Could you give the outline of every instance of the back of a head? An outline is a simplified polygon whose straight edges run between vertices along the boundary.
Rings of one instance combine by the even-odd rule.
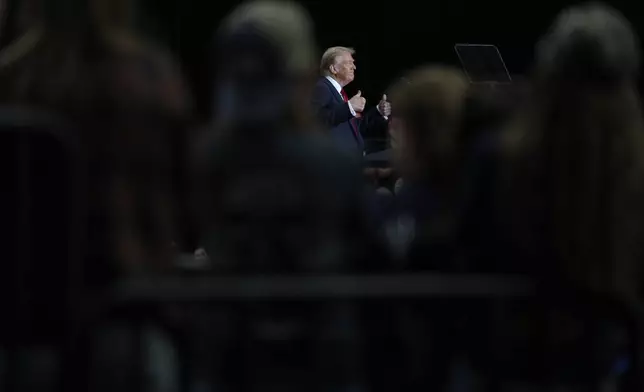
[[[71,122],[80,123],[84,134],[98,138],[101,128],[119,128],[112,123],[144,112],[156,116],[178,117],[184,116],[188,110],[188,100],[178,69],[167,52],[141,38],[133,31],[123,28],[128,0],[32,0],[34,8],[28,31],[0,53],[0,103],[34,106],[63,115]],[[97,145],[105,147],[100,140]]]
[[[315,45],[311,19],[304,8],[293,2],[264,0],[249,2],[235,9],[225,20],[218,31],[216,51],[218,79],[215,88],[216,100],[215,120],[220,123],[251,128],[262,125],[266,127],[276,123],[296,122],[300,115],[296,106],[303,82],[314,75],[315,65]]]
[[[158,48],[143,40],[133,31],[127,29],[127,21],[131,16],[129,12],[130,0],[26,0],[23,5],[28,18],[24,33],[0,53],[0,71],[3,77],[1,95],[16,99],[25,99],[34,101],[43,106],[66,107],[75,111],[86,110],[90,104],[91,95],[103,94],[114,89],[121,97],[113,97],[117,102],[122,98],[131,98],[127,91],[121,90],[122,84],[111,79],[110,73],[115,73],[127,63],[146,63],[147,69],[137,64],[131,67],[139,80],[127,80],[129,86],[152,86],[160,68],[166,70],[171,62]],[[147,92],[136,95],[147,95],[152,100],[158,99],[161,95]],[[151,83],[141,83],[142,75]],[[130,71],[125,77],[133,78]],[[29,80],[19,84],[18,80]],[[25,91],[31,88],[39,91]]]
[[[640,201],[644,176],[642,115],[634,81],[638,72],[640,55],[638,39],[627,20],[615,10],[599,4],[591,4],[571,8],[563,11],[537,48],[536,78],[532,105],[509,135],[508,151],[512,161],[507,163],[506,169],[514,173],[506,185],[512,195],[504,202],[521,207],[514,211],[516,243],[525,247],[523,256],[541,258],[533,262],[542,265],[549,264],[551,274],[597,289],[629,291],[636,285],[633,280],[641,233],[637,233],[641,214]],[[543,253],[537,256],[533,249],[540,249]],[[541,243],[528,243],[539,238]]]
[[[635,83],[640,65],[639,40],[628,21],[618,11],[600,4],[593,3],[587,5],[572,7],[561,12],[548,32],[536,47],[536,77],[534,81],[534,106],[537,118],[535,124],[541,124],[544,132],[551,128],[565,127],[565,134],[580,133],[580,137],[592,137],[594,133],[619,134],[639,120],[640,112]]]
[[[569,8],[559,14],[549,31],[537,46],[537,72],[539,79],[553,82],[598,85],[615,84],[635,78],[639,70],[640,60],[639,40],[628,20],[616,10],[599,3],[591,3],[585,5]]]
[[[392,115],[393,121],[401,127],[395,130],[400,133],[404,142],[401,147],[403,162],[398,162],[407,167],[410,172],[425,178],[434,176],[439,177],[452,165],[459,140],[460,119],[468,87],[467,81],[459,71],[444,67],[431,66],[419,68],[411,72],[393,87],[390,94],[394,111]]]
[[[175,162],[173,149],[178,149],[179,131],[187,114],[187,99],[180,76],[171,59],[156,47],[146,44],[135,35],[99,21],[93,7],[98,0],[70,0],[62,4],[74,9],[70,16],[55,8],[56,0],[43,0],[43,7],[38,8],[29,31],[0,53],[0,104],[34,107],[57,115],[75,125],[73,137],[79,139],[88,158],[90,197],[88,208],[102,219],[92,219],[91,241],[96,241],[89,250],[101,255],[100,260],[112,259],[122,240],[133,232],[138,238],[124,240],[145,247],[147,260],[155,259],[157,251],[167,253],[161,247],[170,242],[169,225],[159,222],[170,214],[170,178]],[[117,193],[134,210],[148,212],[130,215],[121,209],[125,203],[115,202]],[[138,264],[133,251],[129,260],[118,260]],[[141,227],[151,222],[147,216],[152,216],[154,229]],[[143,240],[143,232],[150,235]],[[150,243],[142,245],[149,237]]]

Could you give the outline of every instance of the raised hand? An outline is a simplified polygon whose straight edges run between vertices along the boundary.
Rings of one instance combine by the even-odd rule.
[[[390,116],[391,114],[391,106],[390,102],[387,101],[387,97],[386,94],[383,94],[382,98],[379,103],[377,107],[382,116],[386,117],[386,118]]]
[[[361,96],[361,91],[358,91],[357,94],[352,97],[349,101],[349,102],[354,110],[354,111],[358,113],[363,112],[364,109],[366,104],[366,99]]]

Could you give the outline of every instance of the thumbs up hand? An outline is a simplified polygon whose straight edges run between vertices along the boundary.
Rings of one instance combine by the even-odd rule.
[[[385,93],[383,95],[377,107],[377,108],[381,115],[387,119],[391,114],[391,104],[387,101],[387,97]]]
[[[352,97],[349,101],[351,105],[355,112],[359,113],[363,112],[364,109],[366,104],[366,99],[361,96],[361,91],[358,91],[357,94]]]

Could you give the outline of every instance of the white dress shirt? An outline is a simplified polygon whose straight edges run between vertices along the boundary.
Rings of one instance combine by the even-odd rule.
[[[329,76],[326,76],[326,78],[336,89],[338,93],[342,96],[342,87],[336,80]],[[356,114],[356,113],[352,106],[350,102],[347,102],[348,105],[351,113],[355,118]]]

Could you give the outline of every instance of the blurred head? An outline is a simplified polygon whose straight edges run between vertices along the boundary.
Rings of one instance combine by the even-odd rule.
[[[389,131],[391,135],[395,164],[403,176],[415,178],[442,177],[453,165],[459,137],[460,119],[469,85],[463,74],[455,69],[436,66],[427,66],[412,71],[392,88],[390,94],[393,109]]]
[[[74,125],[72,138],[78,138],[87,161],[87,209],[90,216],[101,216],[99,220],[91,219],[88,227],[88,259],[109,263],[116,262],[129,271],[145,265],[170,265],[172,256],[167,251],[168,245],[175,237],[175,214],[179,209],[174,200],[173,177],[180,176],[182,145],[187,134],[183,132],[189,104],[182,79],[172,58],[163,50],[141,39],[130,31],[111,28],[120,26],[118,12],[113,13],[115,19],[101,16],[98,7],[103,0],[32,0],[33,8],[27,32],[0,53],[0,100],[4,104],[38,108],[62,117]],[[113,2],[125,6],[126,0]]]
[[[579,142],[586,145],[606,131],[614,135],[620,129],[624,130],[638,121],[640,106],[635,82],[640,64],[639,41],[630,24],[617,10],[596,3],[568,8],[561,13],[536,47],[536,73],[533,85],[535,117],[540,121],[531,121],[535,127],[541,122],[550,122],[543,132],[558,126],[566,128],[554,136],[561,138],[579,133]]]
[[[522,139],[521,146],[557,150],[556,154],[547,154],[552,159],[559,159],[563,165],[568,158],[558,155],[563,154],[569,157],[580,154],[587,163],[598,162],[599,154],[609,153],[609,141],[626,140],[636,136],[640,131],[632,131],[641,125],[640,103],[635,82],[640,62],[639,41],[630,24],[619,12],[601,4],[594,3],[569,8],[562,11],[537,46],[535,72],[532,87],[533,102],[516,135]]]
[[[327,49],[324,53],[321,60],[320,68],[322,75],[331,77],[337,81],[343,88],[354,80],[356,68],[353,57],[355,50],[351,48],[337,46]]]
[[[529,119],[530,126],[540,128],[532,135],[547,135],[552,142],[549,147],[567,149],[569,154],[576,154],[585,149],[593,149],[592,154],[599,154],[602,146],[606,147],[607,138],[616,138],[621,133],[631,133],[632,126],[640,126],[640,105],[635,82],[640,64],[639,40],[627,19],[616,10],[601,4],[594,3],[572,7],[561,12],[536,48],[536,73],[533,85],[534,101],[532,110],[534,118]],[[587,151],[583,153],[587,158],[591,151]]]
[[[541,259],[553,260],[553,267],[570,279],[597,289],[618,290],[632,290],[633,267],[641,238],[634,231],[642,220],[641,210],[642,186],[644,182],[644,145],[641,106],[635,82],[640,56],[638,39],[628,21],[615,10],[600,4],[589,4],[563,10],[537,47],[532,104],[508,135],[511,161],[504,166],[514,174],[506,180],[509,195],[503,205],[518,205],[510,214],[517,244],[524,242],[527,255],[538,247],[554,252]],[[528,243],[538,237],[542,244]]]
[[[304,8],[295,3],[284,1],[267,1],[252,1],[235,9],[223,22],[217,34],[217,68],[216,99],[217,105],[215,113],[217,120],[240,125],[272,124],[285,121],[292,122],[307,112],[304,102],[308,102],[309,87],[315,72],[315,46],[311,20]]]
[[[560,13],[547,33],[538,44],[536,51],[538,80],[552,84],[605,86],[618,84],[635,79],[639,69],[640,59],[639,40],[630,23],[621,13],[614,9],[599,3],[592,3],[569,8]]]

